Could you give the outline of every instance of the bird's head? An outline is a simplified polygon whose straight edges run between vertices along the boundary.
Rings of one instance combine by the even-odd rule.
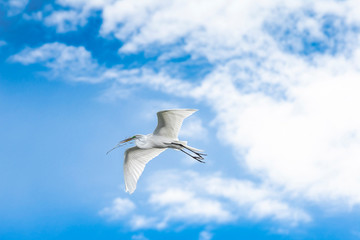
[[[119,142],[116,146],[107,152],[107,154],[113,150],[126,144],[126,143],[131,141],[134,140],[138,139],[140,136],[141,135],[135,135],[131,137],[123,140]]]

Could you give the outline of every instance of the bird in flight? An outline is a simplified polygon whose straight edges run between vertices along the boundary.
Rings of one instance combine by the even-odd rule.
[[[130,141],[135,141],[136,146],[129,148],[125,151],[125,156],[123,168],[124,168],[124,175],[126,191],[131,194],[135,191],[137,182],[145,167],[145,166],[149,161],[157,156],[168,148],[179,150],[188,155],[199,162],[204,163],[203,159],[206,154],[201,150],[188,146],[186,141],[179,141],[178,136],[183,120],[198,110],[192,109],[174,109],[172,110],[166,110],[157,112],[158,124],[153,133],[145,135],[137,134],[120,142],[113,148],[107,152],[108,153]]]

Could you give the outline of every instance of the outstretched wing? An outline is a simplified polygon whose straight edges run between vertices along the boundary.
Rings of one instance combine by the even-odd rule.
[[[192,114],[198,110],[194,109],[178,109],[176,110],[169,110],[161,111],[157,113],[158,120],[158,124],[153,134],[167,137],[175,139],[178,139],[178,134],[182,124],[183,120],[188,117]]]
[[[125,181],[126,191],[132,194],[136,188],[136,184],[144,169],[146,164],[152,159],[157,156],[166,149],[164,148],[141,149],[137,147],[133,147],[125,150],[124,171],[124,177]]]

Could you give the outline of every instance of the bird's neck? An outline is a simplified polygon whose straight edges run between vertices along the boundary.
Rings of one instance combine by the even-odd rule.
[[[148,135],[138,135],[135,141],[136,146],[139,148],[150,148],[149,142],[148,139],[149,135],[152,135],[150,134]]]

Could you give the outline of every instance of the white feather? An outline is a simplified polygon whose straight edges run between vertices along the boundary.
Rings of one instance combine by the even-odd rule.
[[[167,110],[161,111],[157,113],[158,120],[158,124],[153,134],[162,136],[174,139],[174,140],[178,140],[178,134],[180,129],[182,125],[183,120],[191,115],[198,110],[194,109],[176,109],[174,110]]]
[[[144,169],[146,164],[152,159],[154,158],[167,149],[165,148],[157,148],[145,149],[141,149],[137,147],[133,147],[125,150],[124,171],[124,177],[125,181],[126,191],[132,194],[136,188],[136,184]]]

